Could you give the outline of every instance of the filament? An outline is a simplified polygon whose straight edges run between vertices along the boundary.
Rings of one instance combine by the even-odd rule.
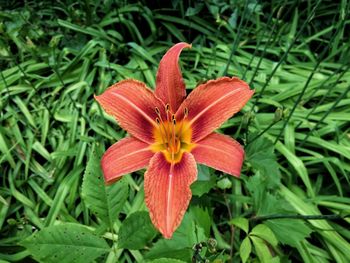
[[[184,131],[188,126],[184,123],[188,116],[189,112],[187,107],[184,108],[183,113],[182,120],[178,123],[175,116],[172,112],[169,104],[166,104],[165,107],[166,120],[162,119],[162,114],[159,108],[155,107],[154,109],[157,116],[155,120],[158,126],[159,132],[159,139],[161,139],[162,149],[167,151],[170,156],[172,165],[176,164],[175,163],[175,158],[181,149],[182,140],[186,138],[182,138]]]
[[[176,141],[175,137],[175,133],[176,121],[174,113],[172,116],[172,142],[173,148],[174,146],[176,150],[176,144],[175,146]]]
[[[178,137],[181,138],[183,130],[183,124],[185,119],[186,121],[188,114],[188,109],[186,106],[184,109],[184,115],[183,119],[181,123],[181,125],[179,129],[179,133]]]
[[[170,105],[168,104],[166,104],[165,108],[167,120],[168,123],[170,120],[169,116],[170,112]]]
[[[164,126],[164,123],[160,121],[160,120],[157,116],[156,121],[159,127],[161,137],[162,143],[162,144],[166,144],[168,141],[164,136],[162,129],[163,126],[165,135],[166,137],[167,135],[167,134],[166,130]]]
[[[160,113],[160,111],[158,107],[155,107],[155,111],[158,117],[158,118],[160,121],[161,126],[163,127],[166,138],[166,141],[163,142],[165,143],[169,142],[169,138],[165,123],[164,122]]]

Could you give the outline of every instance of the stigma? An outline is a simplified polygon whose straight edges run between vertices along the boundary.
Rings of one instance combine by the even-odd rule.
[[[166,104],[164,109],[166,118],[164,120],[162,117],[161,110],[157,107],[155,107],[155,112],[157,116],[155,120],[157,125],[155,128],[153,133],[154,137],[154,142],[151,146],[151,150],[155,152],[163,152],[165,159],[169,162],[173,164],[181,161],[182,156],[184,152],[190,152],[194,146],[192,142],[191,144],[192,130],[189,123],[187,119],[188,115],[188,108],[185,108],[182,120],[177,120],[174,113],[171,110],[169,104]]]

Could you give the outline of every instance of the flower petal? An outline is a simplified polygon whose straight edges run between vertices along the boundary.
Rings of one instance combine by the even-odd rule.
[[[162,152],[157,152],[151,160],[149,168],[146,172],[144,178],[144,184],[146,205],[149,209],[152,222],[165,238],[171,238],[173,233],[179,225],[188,206],[192,195],[190,188],[190,185],[197,179],[197,168],[194,157],[189,153],[184,153],[180,162],[173,165],[173,169],[170,163],[166,161]]]
[[[236,141],[230,137],[222,134],[212,133],[201,140],[197,142],[196,146],[191,152],[197,162],[238,177],[240,176],[241,169],[244,157],[244,151],[241,145]]]
[[[178,60],[182,49],[187,48],[191,48],[191,44],[183,43],[183,42],[175,45],[167,51],[160,62],[157,74],[155,94],[159,98],[166,104],[169,103],[171,111],[175,113],[182,102],[186,96],[185,85],[183,81],[181,71],[179,67]]]
[[[154,154],[149,148],[149,145],[143,142],[131,137],[126,137],[111,146],[105,153],[102,158],[101,163],[102,168],[106,183],[111,183],[119,179],[122,175],[136,171],[145,167],[149,164],[150,160]]]
[[[209,81],[206,83],[199,86],[191,92],[181,105],[176,114],[176,119],[182,120],[185,108],[188,108],[188,119],[192,128],[192,141],[197,142],[209,134],[214,130],[220,127],[224,121],[225,121],[244,106],[254,93],[254,90],[250,90],[248,84],[237,78],[232,78],[225,77],[218,79]]]
[[[157,116],[155,110],[155,106],[164,111],[164,105],[153,93],[150,89],[148,89],[144,83],[131,79],[127,80],[121,81],[113,85],[102,94],[94,97],[109,115],[110,114],[116,118],[122,128],[128,131],[132,135],[138,139],[151,144],[153,140],[152,128],[157,126],[155,120]]]

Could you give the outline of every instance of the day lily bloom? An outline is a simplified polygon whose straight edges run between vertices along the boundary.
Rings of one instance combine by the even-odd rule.
[[[197,178],[197,163],[203,164],[237,177],[239,176],[244,156],[244,151],[240,144],[231,137],[213,132],[225,121],[242,108],[254,93],[245,82],[237,78],[224,77],[201,84],[186,97],[185,86],[178,63],[179,55],[184,48],[190,48],[191,44],[179,43],[169,49],[160,62],[157,74],[155,91],[150,90],[144,83],[131,79],[121,81],[113,85],[102,94],[95,98],[108,114],[114,116],[121,127],[127,131],[130,135],[111,146],[102,157],[101,164],[106,184],[117,180],[123,175],[147,167],[144,178],[145,201],[150,213],[152,222],[165,238],[171,238],[174,232],[181,222],[192,196],[190,186]]]

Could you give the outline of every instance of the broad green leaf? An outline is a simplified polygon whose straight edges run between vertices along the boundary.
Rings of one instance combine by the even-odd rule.
[[[41,231],[37,232],[20,243],[27,248],[29,252],[37,261],[47,263],[55,263],[59,262],[62,263],[69,262],[82,263],[91,262],[96,258],[109,251],[110,249],[106,241],[99,237],[82,225],[70,223],[52,226],[42,229]]]
[[[190,206],[189,212],[191,215],[191,216],[195,222],[197,224],[205,231],[205,235],[209,237],[210,235],[210,228],[212,223],[212,219],[209,213],[208,208],[204,208],[197,206]]]
[[[242,241],[242,242],[240,246],[240,251],[239,249],[241,260],[242,258],[242,262],[245,263],[249,257],[250,254],[252,250],[252,247],[251,242],[248,236]]]
[[[250,236],[252,235],[257,236],[268,242],[273,246],[277,246],[278,242],[274,234],[269,227],[263,224],[258,224],[260,225],[255,226],[249,234]]]
[[[277,257],[273,258],[270,251],[268,246],[267,245],[264,241],[264,240],[258,237],[250,236],[251,239],[254,245],[255,250],[258,257],[261,263],[268,263],[279,262],[279,258]]]
[[[215,185],[215,177],[210,175],[210,169],[207,167],[203,165],[197,165],[198,172],[198,176],[197,181],[194,182],[191,186],[192,195],[200,197],[204,194],[209,192]]]
[[[196,3],[195,6],[196,7],[188,7],[186,11],[185,16],[188,16],[189,17],[197,15],[202,9],[204,5],[205,4],[200,3]]]
[[[304,221],[293,219],[276,219],[272,220],[268,220],[264,222],[274,233],[276,237],[281,243],[291,245],[289,246],[297,247],[300,241],[304,239],[309,236],[312,231],[305,223]]]
[[[236,28],[237,24],[237,8],[235,11],[231,13],[231,15],[228,20],[228,23],[233,29]]]
[[[196,226],[190,214],[186,213],[179,228],[176,230],[171,239],[162,239],[157,242],[154,245],[146,255],[146,258],[150,259],[163,258],[161,257],[169,258],[182,259],[180,260],[190,261],[193,253],[192,249],[194,245],[207,240],[207,238],[204,234],[204,230],[200,227]]]
[[[295,212],[288,202],[283,198],[276,194],[265,192],[263,196],[264,200],[261,201],[260,206],[257,212],[257,215],[264,215],[280,213],[283,214],[287,214],[293,213]]]
[[[123,222],[119,230],[118,235],[118,247],[121,248],[133,249],[135,250],[144,248],[148,241],[149,241],[154,237],[157,232],[153,226],[148,213],[149,212],[141,211],[140,212],[136,212],[132,214],[127,218]]]
[[[249,229],[249,223],[248,219],[240,217],[241,218],[233,218],[230,222],[230,224],[232,224],[241,229],[246,233],[248,233]]]
[[[276,160],[276,156],[274,152],[274,145],[271,141],[264,137],[260,137],[252,142],[246,147],[246,159],[251,165],[255,170],[259,171],[266,181],[267,188],[274,188],[280,184],[280,173],[278,164]],[[253,138],[258,135],[253,134],[250,139],[254,139]]]
[[[283,198],[273,193],[270,193],[266,188],[266,179],[262,176],[260,172],[249,178],[246,184],[253,198],[254,210],[257,216],[273,214],[279,213],[283,214],[290,213],[295,213],[295,211],[287,201]]]
[[[147,261],[147,263],[185,263],[185,261],[177,260],[178,259],[166,258],[158,258],[160,259],[156,259],[151,261]]]
[[[319,234],[326,242],[335,247],[345,255],[348,255],[348,251],[350,251],[350,246],[349,242],[342,237],[326,220],[309,220],[308,222],[314,227]],[[297,212],[302,215],[321,215],[321,213],[317,207],[310,202],[306,202],[301,198],[286,187],[281,185],[281,194],[289,201],[291,205],[293,205]],[[327,231],[323,231],[326,229]]]
[[[124,179],[122,179],[117,182],[107,186],[105,184],[100,164],[101,154],[99,149],[95,148],[91,152],[89,160],[85,171],[83,183],[82,188],[82,197],[85,202],[87,207],[93,211],[107,226],[112,227],[127,198],[128,194],[128,186]]]

